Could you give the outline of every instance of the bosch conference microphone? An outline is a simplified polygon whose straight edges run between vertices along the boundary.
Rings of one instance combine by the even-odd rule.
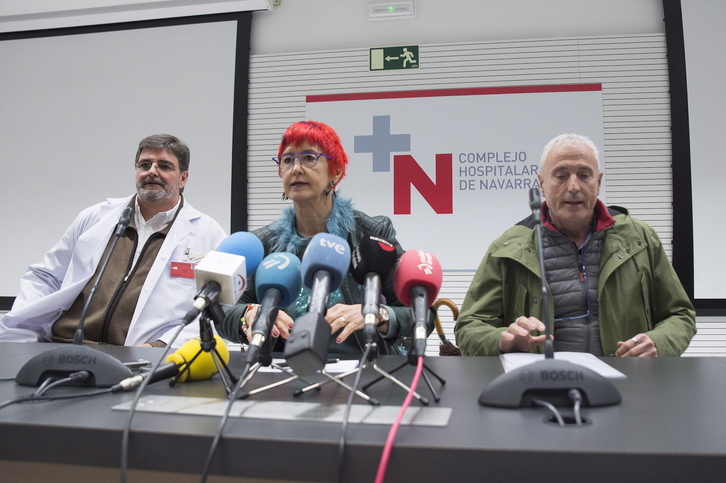
[[[572,406],[571,390],[576,389],[582,396],[582,406],[600,406],[615,405],[621,403],[621,395],[612,382],[593,370],[583,366],[555,358],[553,347],[550,337],[551,331],[550,322],[549,296],[544,265],[544,251],[542,243],[541,199],[538,187],[533,187],[530,191],[530,206],[535,224],[541,283],[542,310],[541,319],[546,328],[545,359],[516,369],[498,376],[480,395],[478,401],[482,406],[503,407],[531,407],[538,401],[544,401],[555,406]]]
[[[16,383],[28,386],[38,386],[48,377],[64,378],[76,372],[83,371],[88,371],[91,376],[82,381],[74,382],[67,384],[95,387],[110,387],[122,380],[133,375],[130,369],[117,359],[107,354],[83,345],[84,335],[84,322],[88,311],[97,289],[99,282],[105,271],[118,242],[128,226],[133,215],[133,208],[127,206],[122,213],[112,235],[111,245],[101,265],[88,297],[81,313],[73,344],[57,348],[35,356],[23,366],[16,376]]]

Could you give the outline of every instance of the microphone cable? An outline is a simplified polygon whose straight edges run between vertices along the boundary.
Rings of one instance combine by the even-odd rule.
[[[124,426],[122,437],[120,463],[120,483],[126,483],[128,462],[128,451],[130,431],[131,424],[139,401],[142,393],[152,377],[145,377],[137,389],[129,409],[128,417]],[[149,372],[149,376],[158,370],[158,369],[165,360],[174,342],[186,326],[186,324],[180,324],[176,331],[171,338],[160,358]]]
[[[67,377],[59,379],[53,381],[52,378],[47,378],[39,387],[35,392],[33,396],[39,397],[41,396],[50,389],[56,386],[61,385],[66,383],[87,381],[91,376],[90,372],[84,370],[69,374]]]
[[[582,393],[577,389],[573,388],[568,391],[568,396],[573,403],[573,409],[575,420],[577,425],[582,425],[583,423],[580,410],[582,402]]]
[[[361,376],[363,371],[362,368],[371,351],[371,344],[366,344],[365,350],[359,362],[358,368],[360,368],[357,372],[350,394],[347,401],[342,421],[341,433],[339,443],[339,450],[338,481],[342,482],[344,464],[345,446],[347,430],[349,419],[354,397],[360,384]]]
[[[84,380],[88,378],[89,374],[86,370],[70,374],[68,377],[54,381],[52,384],[47,381],[52,381],[52,378],[47,379],[33,394],[23,396],[0,403],[0,409],[17,403],[32,402],[38,402],[89,397],[112,392],[112,388],[106,388],[94,391],[79,393],[48,396],[39,393],[43,387],[50,390],[50,386],[58,385],[73,381]]]
[[[229,417],[233,404],[237,400],[239,392],[244,385],[248,382],[248,375],[251,369],[252,365],[249,361],[246,361],[245,366],[237,384],[233,391],[228,396],[229,400],[209,450],[201,475],[201,483],[205,483],[208,475],[215,452]]]
[[[424,358],[422,354],[417,357],[417,364],[413,379],[409,391],[396,419],[390,430],[386,441],[384,447],[376,476],[375,483],[382,483],[384,479],[388,463],[397,431],[406,412],[413,398],[423,370],[424,364]]]
[[[564,420],[561,415],[558,409],[552,404],[546,401],[540,399],[532,398],[532,402],[538,405],[548,408],[552,412],[556,419],[559,425],[564,426],[565,424]]]
[[[47,377],[39,386],[37,390],[35,391],[34,395],[40,395],[45,387],[49,385],[55,380],[54,377]]]

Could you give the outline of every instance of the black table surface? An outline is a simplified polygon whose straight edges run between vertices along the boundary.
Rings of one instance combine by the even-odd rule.
[[[545,408],[505,409],[481,407],[476,400],[484,388],[503,371],[499,358],[473,357],[427,357],[425,365],[446,380],[445,386],[432,379],[441,399],[429,406],[452,409],[448,426],[400,426],[386,474],[386,481],[638,481],[723,481],[726,468],[726,359],[694,357],[642,359],[605,358],[605,362],[628,376],[614,381],[624,400],[617,406],[582,409],[588,424],[560,426],[547,421],[550,414]],[[0,409],[0,460],[10,460],[112,467],[119,467],[121,437],[128,413],[111,408],[134,398],[133,391],[85,398],[10,405]],[[242,418],[230,418],[212,464],[212,474],[301,481],[337,481],[340,423]],[[200,474],[220,417],[137,412],[132,423],[129,454],[129,468]],[[349,424],[347,431],[343,481],[373,481],[390,425]],[[252,397],[266,400],[345,404],[350,392],[332,383],[295,399],[293,390],[305,386],[299,380]],[[143,394],[226,398],[224,387],[218,376],[210,380],[189,382],[170,387],[164,382],[149,385]],[[30,357],[53,348],[55,344],[0,343],[0,377],[13,378]],[[162,355],[162,348],[99,346],[99,350],[125,361],[141,358],[156,361]],[[367,392],[385,405],[400,406],[407,394],[388,380],[372,385]],[[12,380],[0,381],[0,402],[33,393],[35,388],[18,385]],[[279,374],[257,373],[245,388],[250,390],[282,378]],[[377,362],[388,371],[406,361],[403,357],[383,356]],[[393,375],[409,385],[415,367],[407,365]],[[242,356],[234,350],[229,365],[235,375],[242,373]],[[365,383],[377,375],[368,367],[361,376]],[[422,396],[432,396],[423,381],[417,387]],[[66,387],[57,390],[68,392],[89,390]],[[357,397],[354,404],[367,404]],[[353,375],[344,379],[352,385]]]

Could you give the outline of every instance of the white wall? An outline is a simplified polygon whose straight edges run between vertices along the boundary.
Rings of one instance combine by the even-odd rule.
[[[687,79],[692,170],[694,241],[694,298],[714,299],[726,298],[726,285],[723,281],[723,275],[726,270],[726,258],[719,256],[726,233],[726,227],[718,216],[726,211],[726,199],[722,196],[713,196],[723,188],[724,161],[723,156],[723,130],[726,123],[726,92],[723,85],[723,80],[726,73],[726,53],[723,48],[726,43],[726,32],[723,27],[725,6],[722,0],[692,0],[685,3],[683,10],[684,40],[687,63]],[[704,30],[712,33],[703,36]]]
[[[366,6],[372,0],[281,0],[281,4],[270,11],[260,11],[253,14],[251,54],[264,54],[367,47],[458,42],[608,35],[651,34],[664,32],[662,0],[416,0],[417,14],[416,19],[371,22],[366,19]]]
[[[201,15],[269,9],[272,0],[1,0],[0,5],[0,32],[14,32],[84,26],[91,26],[127,22]]]
[[[663,33],[661,0],[517,0],[417,0],[417,18],[410,20],[369,22],[366,18],[367,0],[281,0],[281,4],[272,11],[257,11],[253,14],[251,48],[254,56],[274,54],[417,43],[426,44],[496,40],[571,37],[601,35]],[[44,92],[49,98],[37,115],[29,115],[25,106],[33,104],[32,96],[24,99],[20,93],[38,79],[50,78],[49,69],[56,65],[74,70],[82,61],[71,61],[43,47],[39,52],[30,47],[47,42],[53,49],[81,39],[59,37],[54,39],[28,39],[5,41],[0,52],[4,86],[16,85],[0,92],[8,122],[2,134],[5,166],[22,166],[25,171],[39,169],[38,164],[25,161],[18,165],[18,159],[54,160],[70,164],[81,158],[90,167],[100,167],[99,162],[89,162],[78,146],[88,142],[71,130],[67,121],[74,115],[73,99],[83,97],[84,93],[72,93],[73,83]],[[185,132],[172,122],[162,124],[145,115],[141,122],[102,115],[99,109],[99,119],[86,126],[98,131],[97,139],[111,138],[103,144],[110,157],[126,159],[140,138],[152,132],[175,132],[192,146],[192,178],[187,193],[194,204],[227,226],[229,207],[213,202],[210,191],[200,184],[199,168],[205,143],[228,149],[218,138],[229,138],[228,129],[214,129],[214,136],[204,134],[204,128]],[[128,191],[111,192],[106,183],[93,183],[63,198],[63,207],[70,215],[60,215],[58,205],[53,208],[42,233],[32,232],[42,224],[29,226],[23,239],[14,238],[12,243],[23,244],[22,248],[8,246],[10,239],[2,242],[3,252],[15,254],[0,283],[0,296],[16,294],[19,277],[30,263],[39,261],[43,253],[57,241],[75,213],[107,196],[124,196]],[[84,12],[92,13],[104,8],[121,8],[126,12],[137,3],[139,11],[162,6],[207,4],[209,14],[229,5],[244,5],[246,0],[220,0],[215,2],[176,0],[102,0],[1,0],[0,5],[0,26],[19,19],[51,21],[58,19],[65,21]],[[194,60],[195,45],[208,36],[192,36],[163,44],[174,55],[180,55],[178,78],[193,78],[202,74],[221,77],[214,69],[185,68]],[[197,104],[210,105],[210,97],[189,95],[184,112],[173,119],[198,119],[210,129],[208,111]],[[85,57],[110,62],[110,67],[95,69],[91,64],[89,76],[124,68],[100,41],[86,46],[89,51]],[[50,153],[35,153],[39,143],[22,143],[23,136],[30,136],[34,129],[42,129],[45,137],[59,136]],[[32,200],[47,206],[38,196],[27,196],[22,205],[11,210],[11,217],[24,221],[28,212],[43,211],[27,206]],[[68,184],[68,170],[62,170],[52,176],[36,178],[35,189],[39,189],[38,180],[49,181],[51,188]],[[117,100],[140,89],[152,94],[160,88],[148,89],[138,77],[139,87],[119,86]],[[10,50],[17,43],[28,47],[15,61],[18,68],[10,68]],[[11,170],[0,184],[5,192],[22,175]],[[225,115],[213,117],[217,120],[229,120],[229,101],[216,103]],[[128,20],[126,14],[110,15],[107,10],[103,23]],[[118,123],[134,129],[128,138],[121,138]],[[155,57],[141,56],[151,64],[148,69],[153,70]],[[101,78],[96,84],[101,92],[108,82]],[[116,38],[114,33],[92,35],[102,38]],[[100,180],[106,172],[93,177],[87,170],[87,176]],[[210,157],[229,160],[227,155]],[[149,44],[161,49],[157,40]],[[295,63],[295,55],[288,57],[291,64]],[[68,104],[59,103],[60,98],[68,99]],[[117,84],[119,76],[112,76]]]
[[[55,245],[80,211],[109,197],[123,197],[134,193],[134,158],[139,141],[150,134],[169,133],[176,135],[190,146],[191,155],[189,180],[184,193],[191,205],[216,219],[226,230],[230,231],[232,134],[237,22],[216,22],[122,31],[102,32],[56,37],[7,40],[0,42],[0,159],[3,171],[0,180],[0,204],[5,210],[3,221],[5,234],[0,241],[0,252],[6,254],[0,279],[0,297],[18,294],[20,278],[30,264],[42,261],[43,254]]]

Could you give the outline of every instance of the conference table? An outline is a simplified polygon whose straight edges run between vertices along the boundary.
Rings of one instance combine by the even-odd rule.
[[[388,482],[444,481],[660,481],[723,481],[726,470],[726,358],[603,359],[627,377],[612,380],[623,397],[619,405],[582,409],[585,425],[553,425],[548,409],[540,407],[513,409],[481,407],[477,396],[504,370],[498,357],[426,357],[426,367],[447,381],[444,385],[432,377],[432,385],[441,398],[425,406],[414,398],[411,408],[433,417],[400,425],[385,475]],[[209,474],[258,480],[338,482],[341,420],[329,420],[330,408],[343,408],[351,392],[333,382],[295,397],[292,392],[307,385],[298,380],[252,395],[239,403],[269,407],[273,417],[238,416],[229,417]],[[0,409],[0,462],[32,465],[38,463],[119,470],[122,434],[129,412],[122,408],[134,399],[134,391],[90,397],[10,405]],[[128,463],[129,469],[199,476],[221,417],[217,414],[160,412],[136,411],[131,426]],[[370,386],[365,392],[379,401],[382,407],[374,408],[359,397],[354,397],[354,409],[384,411],[379,423],[349,422],[346,432],[342,482],[373,482],[392,418],[407,396],[404,390],[385,379]],[[36,388],[16,384],[12,379],[29,358],[53,348],[55,344],[0,343],[0,402],[31,394]],[[226,390],[218,375],[209,380],[180,383],[172,387],[166,381],[148,385],[140,397],[143,402],[196,400],[226,401]],[[162,356],[163,348],[94,346],[122,361],[144,359],[155,362]],[[251,390],[285,378],[280,372],[258,372],[244,388]],[[403,356],[381,356],[375,362],[388,372],[406,362]],[[238,351],[231,352],[230,369],[237,376],[243,371],[243,355]],[[407,364],[392,375],[409,385],[415,368]],[[378,375],[369,366],[361,372],[361,382],[371,381]],[[286,417],[285,410],[297,410],[305,406],[306,417]],[[86,391],[90,388],[60,387],[53,394]],[[431,399],[429,388],[421,381],[417,392]],[[353,374],[344,380],[352,385]]]

